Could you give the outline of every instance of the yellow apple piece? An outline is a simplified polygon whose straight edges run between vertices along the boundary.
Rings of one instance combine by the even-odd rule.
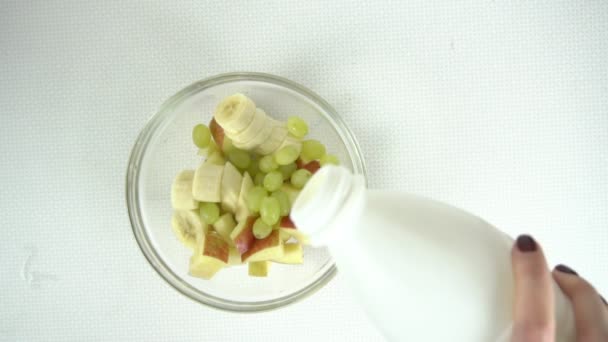
[[[229,256],[228,265],[231,266],[239,265],[243,264],[242,260],[241,259],[241,255],[238,250],[234,247],[230,247],[229,252]]]
[[[266,277],[268,274],[269,268],[271,263],[268,261],[255,261],[253,262],[249,262],[248,265],[248,273],[250,276],[259,277]]]
[[[273,230],[273,232],[264,239],[256,239],[253,244],[249,250],[242,254],[242,260],[249,262],[271,260],[278,259],[282,258],[284,253],[283,248],[283,241],[280,237],[279,230]]]
[[[248,172],[245,172],[243,176],[236,208],[235,215],[236,219],[240,222],[245,220],[251,213],[247,205],[246,201],[246,197],[250,190],[254,187],[254,183],[251,177]]]
[[[301,243],[285,243],[283,249],[284,249],[284,253],[282,257],[278,259],[271,260],[278,263],[289,264],[303,264],[303,251]]]
[[[251,247],[254,242],[255,238],[252,230],[256,217],[252,216],[243,221],[240,221],[230,234],[230,238],[231,238],[240,254],[247,252]]]
[[[211,279],[219,270],[227,265],[229,258],[229,246],[217,233],[211,232],[205,235],[204,244],[202,248],[198,249],[190,259],[189,273],[193,276],[205,279]]]
[[[221,204],[223,209],[232,213],[236,211],[237,204],[239,197],[242,181],[243,177],[235,166],[231,162],[226,162],[224,167],[223,174],[221,180]]]

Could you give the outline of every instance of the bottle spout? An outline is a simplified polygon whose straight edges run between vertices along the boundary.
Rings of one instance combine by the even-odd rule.
[[[328,165],[322,168],[310,179],[301,192],[292,206],[291,217],[298,229],[309,236],[313,245],[325,245],[329,237],[335,233],[336,226],[342,226],[341,218],[353,212],[354,206],[363,195],[365,188],[364,178],[360,175],[354,175],[345,167]]]

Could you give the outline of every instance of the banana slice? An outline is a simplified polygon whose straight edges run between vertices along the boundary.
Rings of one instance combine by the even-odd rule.
[[[238,133],[234,134],[226,132],[229,138],[232,139],[233,143],[241,145],[246,145],[251,141],[265,128],[268,123],[268,118],[264,110],[256,108],[254,117],[250,124],[245,129]]]
[[[221,204],[223,209],[230,212],[234,213],[236,209],[240,191],[242,181],[242,177],[240,173],[232,163],[227,162],[224,167],[223,175],[221,181]]]
[[[184,170],[179,173],[174,180],[172,185],[171,192],[171,201],[173,209],[182,210],[189,210],[198,208],[198,202],[194,199],[192,194],[193,180],[195,172],[192,170]]]
[[[225,131],[235,133],[243,131],[250,125],[255,116],[256,108],[255,103],[246,96],[240,93],[236,93],[223,99],[217,107],[214,116],[217,122]]]
[[[236,220],[239,222],[247,219],[247,217],[251,214],[249,209],[246,203],[246,197],[250,190],[254,187],[254,183],[248,172],[245,172],[241,185],[239,197],[237,203],[235,214]]]
[[[275,119],[268,118],[266,124],[251,140],[244,144],[239,144],[241,149],[249,150],[253,150],[269,139],[271,135],[273,128],[279,124]]]
[[[273,120],[272,130],[269,137],[263,142],[255,148],[255,152],[259,154],[265,155],[270,154],[277,150],[281,145],[287,136],[288,132],[286,125],[283,123]]]
[[[194,250],[204,243],[204,237],[208,228],[206,224],[202,222],[199,214],[193,210],[176,210],[173,214],[171,222],[173,231],[178,239],[186,246]]]
[[[192,190],[193,199],[203,202],[221,202],[221,189],[222,177],[224,169],[224,165],[216,165],[212,163],[205,162],[198,167],[194,174]]]

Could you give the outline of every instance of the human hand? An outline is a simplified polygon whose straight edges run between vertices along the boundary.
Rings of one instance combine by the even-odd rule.
[[[550,273],[541,247],[530,235],[521,235],[517,239],[512,251],[512,262],[515,288],[514,321],[511,342],[555,342],[554,297],[552,283],[552,277],[571,301],[574,313],[577,336],[576,342],[608,342],[608,306],[604,298],[599,295],[592,285],[567,266],[559,265]]]

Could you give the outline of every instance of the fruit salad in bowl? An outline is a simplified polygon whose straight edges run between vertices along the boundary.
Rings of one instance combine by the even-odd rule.
[[[194,84],[179,92],[165,103],[140,134],[132,151],[127,174],[127,204],[134,235],[145,257],[164,280],[186,296],[212,307],[235,311],[256,311],[272,309],[291,303],[312,293],[332,278],[336,268],[326,249],[308,247],[308,238],[295,227],[289,216],[292,204],[312,174],[326,165],[339,163],[357,173],[365,174],[364,164],[353,136],[335,112],[326,102],[306,88],[276,76],[256,73],[234,73],[217,76]]]
[[[325,165],[340,163],[336,156],[327,153],[326,147],[316,139],[305,139],[309,129],[307,123],[299,116],[290,116],[285,123],[275,119],[244,94],[236,93],[225,98],[218,105],[208,126],[201,123],[193,127],[192,134],[193,143],[204,158],[195,170],[181,170],[172,182],[171,201],[174,211],[171,224],[176,237],[193,252],[189,262],[189,275],[209,280],[222,268],[247,263],[249,276],[267,277],[271,263],[294,264],[303,264],[303,245],[307,244],[308,238],[296,228],[289,217],[290,210],[301,189],[315,172]]]

